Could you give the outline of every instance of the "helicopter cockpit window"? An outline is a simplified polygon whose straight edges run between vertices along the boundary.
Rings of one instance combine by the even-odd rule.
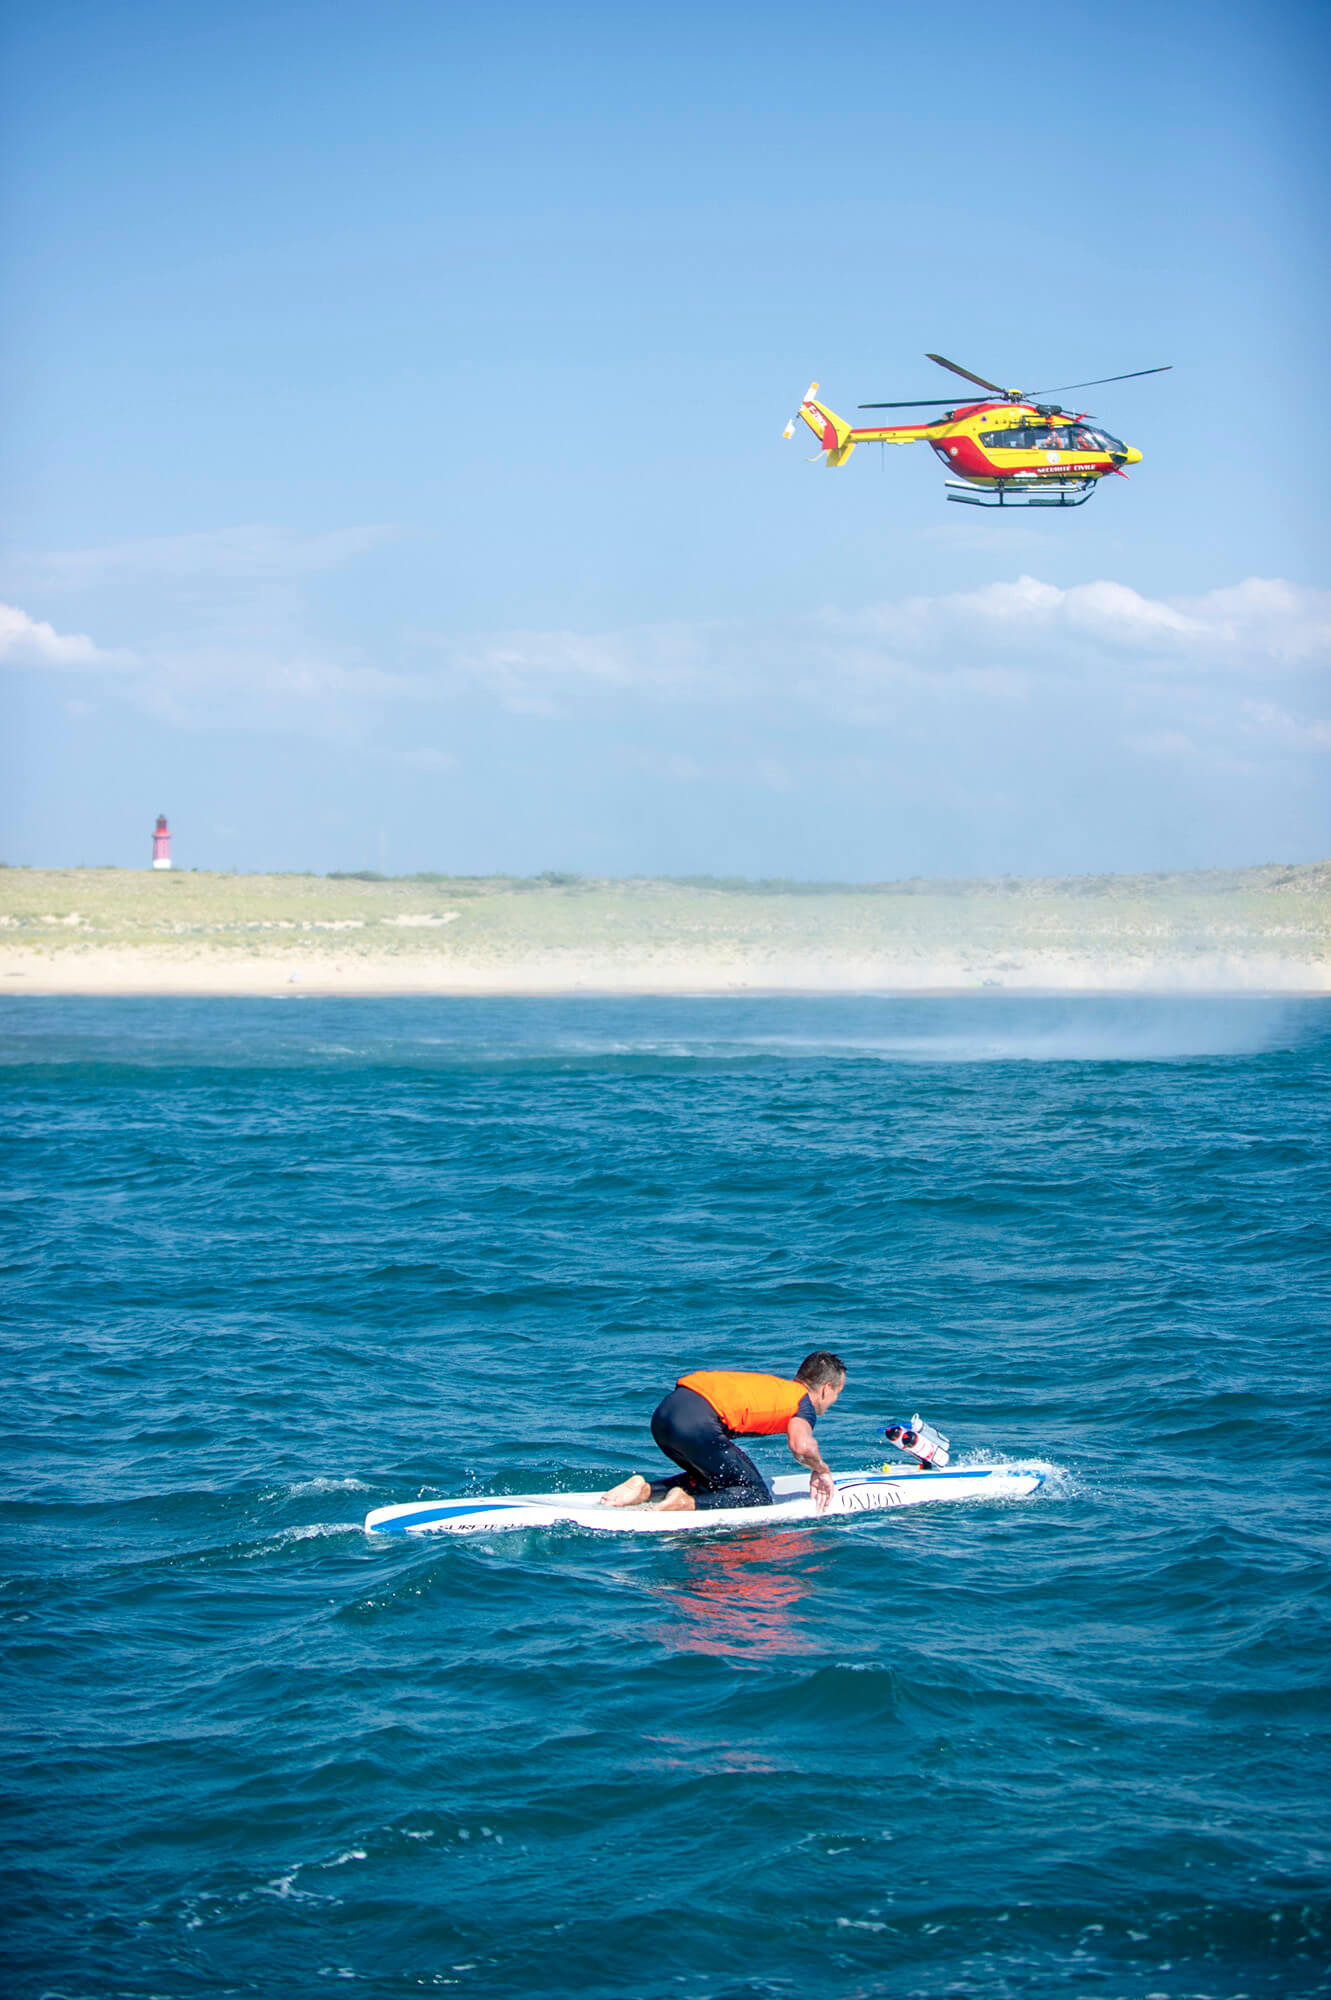
[[[987,447],[1012,450],[1062,451],[1067,450],[1114,450],[1123,448],[1107,434],[1080,426],[1058,428],[1026,426],[995,431],[981,435],[980,442]]]

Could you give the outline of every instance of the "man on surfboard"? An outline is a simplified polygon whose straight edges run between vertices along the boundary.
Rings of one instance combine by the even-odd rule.
[[[662,1512],[773,1505],[773,1491],[752,1460],[733,1442],[734,1438],[785,1434],[793,1456],[810,1471],[810,1493],[820,1511],[828,1506],[834,1492],[832,1475],[814,1440],[814,1423],[834,1404],[847,1378],[844,1364],[835,1354],[820,1350],[806,1356],[791,1379],[757,1373],[699,1371],[683,1377],[657,1407],[651,1420],[652,1435],[663,1453],[681,1467],[681,1476],[652,1483],[637,1472],[602,1496],[605,1505],[627,1507],[651,1503]]]

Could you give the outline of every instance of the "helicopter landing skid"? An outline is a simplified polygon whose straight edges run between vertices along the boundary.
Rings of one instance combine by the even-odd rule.
[[[1014,481],[1007,481],[992,487],[981,487],[959,481],[947,481],[947,500],[985,507],[1066,507],[1083,505],[1094,494],[1098,479],[1073,482],[1047,480],[1018,484]]]

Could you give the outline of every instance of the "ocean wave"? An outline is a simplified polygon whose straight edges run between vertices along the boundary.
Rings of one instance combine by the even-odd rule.
[[[1331,1037],[1298,1040],[1256,1002],[1201,1011],[1139,1061],[1150,1011],[1031,1007],[754,1003],[329,1007],[56,1008],[52,1061],[5,1072],[20,1246],[9,1262],[0,1632],[24,1710],[1,1759],[13,1808],[7,1994],[321,1994],[334,1976],[392,1995],[457,1981],[479,2000],[770,2000],[796,1984],[831,2000],[894,1992],[1289,2000],[1327,1993],[1324,1661],[1331,1644],[1324,1524]],[[848,1385],[817,1433],[837,1469],[883,1462],[882,1420],[919,1406],[952,1438],[956,1466],[1034,1467],[1044,1486],[1015,1504],[903,1508],[819,1530],[615,1538],[577,1531],[439,1540],[365,1536],[365,1510],[410,1496],[592,1489],[656,1461],[647,1420],[677,1375],[699,1366],[786,1369],[820,1346],[846,1356]],[[767,1472],[791,1465],[781,1438],[750,1446]]]

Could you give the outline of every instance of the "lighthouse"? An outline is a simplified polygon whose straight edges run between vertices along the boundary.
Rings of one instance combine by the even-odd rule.
[[[156,870],[169,870],[172,866],[170,855],[170,834],[165,814],[160,814],[157,819],[153,837],[153,852],[152,867]]]

